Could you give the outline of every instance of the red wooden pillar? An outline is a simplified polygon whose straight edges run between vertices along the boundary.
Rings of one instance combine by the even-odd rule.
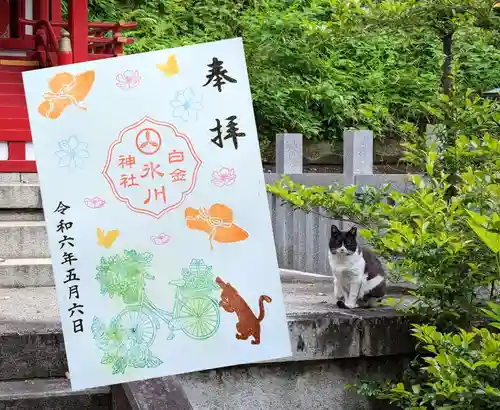
[[[50,0],[50,21],[53,22],[62,22],[62,15],[61,0]],[[60,28],[54,27],[54,29],[55,33],[58,38],[60,37]]]
[[[15,37],[24,38],[26,34],[26,27],[18,20],[27,18],[26,1],[11,1],[11,37]],[[31,5],[32,9],[34,7]]]
[[[50,21],[53,22],[62,22],[62,13],[61,0],[50,0]]]
[[[69,30],[71,37],[73,56],[73,63],[83,62],[88,60],[88,13],[87,0],[68,0],[68,14]]]
[[[10,23],[10,7],[9,0],[0,0],[0,38],[9,38],[11,34],[9,23]]]
[[[50,0],[39,0],[37,1],[33,1],[34,13],[34,19],[37,20],[45,20],[49,21],[50,19],[50,10],[49,6]]]

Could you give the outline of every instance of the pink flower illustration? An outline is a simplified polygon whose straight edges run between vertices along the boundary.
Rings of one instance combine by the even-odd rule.
[[[140,84],[141,78],[139,74],[138,70],[126,70],[122,73],[117,74],[116,79],[116,83],[117,87],[124,89],[136,88]]]
[[[151,241],[156,245],[164,245],[168,243],[171,238],[170,236],[164,233],[161,233],[156,236],[151,236]]]
[[[100,208],[104,206],[106,202],[102,199],[98,197],[88,198],[88,197],[84,199],[84,202],[86,206],[92,209],[95,209]]]
[[[220,187],[228,186],[234,183],[236,178],[235,169],[231,168],[222,167],[221,169],[217,171],[217,170],[212,173],[212,183],[217,186]]]

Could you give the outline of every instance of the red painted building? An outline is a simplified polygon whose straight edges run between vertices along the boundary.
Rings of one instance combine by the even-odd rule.
[[[121,36],[121,31],[135,27],[135,23],[124,24],[103,22],[88,22],[87,0],[68,0],[68,11],[67,22],[62,17],[61,0],[0,0],[0,172],[36,172],[36,164],[34,158],[21,74],[24,71],[47,67],[63,65],[122,55],[124,45],[134,40]]]

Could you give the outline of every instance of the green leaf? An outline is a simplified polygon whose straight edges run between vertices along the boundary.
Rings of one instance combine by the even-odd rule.
[[[485,228],[477,224],[472,221],[469,221],[469,225],[480,239],[485,243],[492,252],[496,253],[500,253],[500,233],[492,232]]]

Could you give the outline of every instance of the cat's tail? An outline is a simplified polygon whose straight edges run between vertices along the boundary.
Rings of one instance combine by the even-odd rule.
[[[221,278],[217,276],[215,280],[215,281],[223,290],[226,285],[226,284]]]
[[[361,289],[360,294],[362,296],[366,294],[367,294],[378,286],[384,281],[384,277],[380,275],[378,275],[370,279],[365,281]]]
[[[264,301],[268,302],[266,303],[271,303],[272,301],[272,300],[269,296],[263,295],[261,295],[259,299],[259,316],[257,319],[260,323],[264,318],[265,314],[264,305]]]

